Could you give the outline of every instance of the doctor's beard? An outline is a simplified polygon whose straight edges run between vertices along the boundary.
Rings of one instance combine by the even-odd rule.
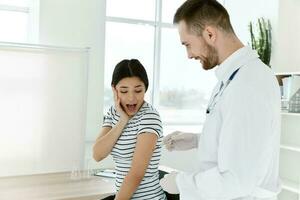
[[[205,47],[207,50],[207,54],[206,58],[202,60],[202,66],[204,70],[208,70],[213,68],[218,65],[219,59],[218,54],[216,48],[210,45],[205,41],[204,42]]]

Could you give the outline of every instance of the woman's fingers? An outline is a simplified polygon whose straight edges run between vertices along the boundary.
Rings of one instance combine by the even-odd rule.
[[[123,108],[122,109],[121,102],[121,98],[119,98],[117,89],[113,86],[112,85],[112,89],[114,96],[114,98],[115,108],[117,112],[120,116],[122,118],[128,120],[128,116]]]
[[[118,98],[118,94],[116,89],[113,85],[112,88],[112,89],[114,97],[114,101],[116,109],[119,109],[120,105],[120,98]]]
[[[114,100],[116,103],[118,98],[117,91],[113,85],[112,88],[114,99]]]

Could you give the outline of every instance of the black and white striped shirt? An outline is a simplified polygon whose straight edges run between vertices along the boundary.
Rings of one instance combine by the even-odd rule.
[[[144,200],[148,199],[155,200],[165,200],[166,197],[159,183],[159,175],[158,168],[161,155],[161,148],[163,135],[162,130],[162,124],[158,113],[149,103],[145,102],[144,103],[139,110],[128,122],[123,131],[112,150],[111,154],[115,163],[116,175],[116,187],[118,192],[121,185],[131,166],[132,161],[136,143],[138,135],[144,133],[151,133],[156,134],[158,138],[156,146],[143,179],[131,199]],[[114,127],[117,123],[120,117],[116,112],[115,108],[112,106],[104,117],[103,127]]]

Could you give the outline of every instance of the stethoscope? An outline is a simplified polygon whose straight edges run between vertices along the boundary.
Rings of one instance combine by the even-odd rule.
[[[211,112],[214,108],[217,102],[217,96],[219,99],[222,95],[224,91],[230,83],[232,81],[239,70],[241,68],[239,68],[234,71],[226,82],[225,84],[221,83],[219,90],[213,97],[208,106],[206,110],[206,114],[212,113]]]

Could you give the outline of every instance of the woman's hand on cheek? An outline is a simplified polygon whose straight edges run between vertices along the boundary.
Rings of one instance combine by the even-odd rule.
[[[120,120],[125,122],[127,123],[129,119],[129,117],[122,107],[121,104],[120,98],[119,98],[117,89],[113,86],[112,87],[114,98],[115,107],[117,111],[117,112],[120,116]]]

